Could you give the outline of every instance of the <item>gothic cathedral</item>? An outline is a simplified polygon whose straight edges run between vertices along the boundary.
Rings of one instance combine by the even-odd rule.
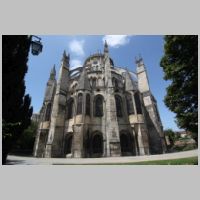
[[[39,157],[49,157],[82,158],[121,156],[135,156],[153,154],[160,154],[166,152],[166,147],[162,125],[159,114],[156,101],[150,90],[147,73],[142,58],[136,59],[136,73],[131,72],[126,69],[115,66],[113,61],[110,57],[107,43],[105,42],[104,49],[104,53],[97,53],[90,56],[86,59],[82,67],[71,70],[69,65],[70,57],[64,52],[61,63],[58,80],[56,80],[56,76],[55,65],[51,71],[49,79],[47,83],[45,96],[42,107],[40,111],[40,119],[34,147],[34,156]]]

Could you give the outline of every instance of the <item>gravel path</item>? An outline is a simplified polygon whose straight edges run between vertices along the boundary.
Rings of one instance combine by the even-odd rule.
[[[190,150],[192,151],[187,151],[175,153],[171,153],[158,155],[151,155],[128,157],[116,157],[96,158],[49,158],[45,158],[25,157],[19,156],[9,155],[7,160],[9,165],[50,165],[71,164],[97,164],[102,163],[100,164],[113,163],[123,163],[136,162],[147,161],[160,160],[175,159],[180,158],[193,157],[198,155],[198,150]]]

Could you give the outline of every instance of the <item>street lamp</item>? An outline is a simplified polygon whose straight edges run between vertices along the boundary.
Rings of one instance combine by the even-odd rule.
[[[42,50],[43,46],[41,42],[39,41],[42,39],[37,36],[32,35],[31,38],[31,51],[33,55],[40,55],[38,54],[42,52]],[[34,37],[38,39],[36,40],[33,41],[32,38]]]

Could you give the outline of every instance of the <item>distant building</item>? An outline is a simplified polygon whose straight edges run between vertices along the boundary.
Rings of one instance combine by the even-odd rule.
[[[176,134],[182,138],[188,137],[192,138],[191,134],[193,134],[191,132],[187,131],[176,131]]]
[[[31,119],[33,122],[39,122],[39,117],[41,116],[37,113],[33,113]]]
[[[40,122],[34,148],[34,156],[41,157],[99,157],[122,156],[133,156],[153,154],[160,154],[166,151],[166,144],[164,136],[163,129],[158,110],[156,101],[150,90],[147,74],[142,58],[136,59],[137,72],[133,73],[124,68],[115,66],[113,61],[110,57],[107,43],[105,43],[104,49],[104,53],[97,53],[88,57],[85,61],[83,66],[70,71],[69,63],[70,58],[64,51],[59,74],[58,81],[56,81],[56,77],[55,65],[51,71],[49,79],[47,83],[44,101],[40,113]]]

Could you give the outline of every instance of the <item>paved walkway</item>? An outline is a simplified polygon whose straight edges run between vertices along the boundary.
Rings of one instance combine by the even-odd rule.
[[[198,156],[198,150],[190,150],[192,151],[187,151],[175,153],[171,153],[158,155],[151,155],[128,157],[116,157],[96,158],[48,158],[44,158],[26,157],[10,155],[8,157],[8,164],[13,165],[52,165],[73,164],[100,164],[121,163],[138,162],[145,161],[162,160],[173,159],[191,157]]]

